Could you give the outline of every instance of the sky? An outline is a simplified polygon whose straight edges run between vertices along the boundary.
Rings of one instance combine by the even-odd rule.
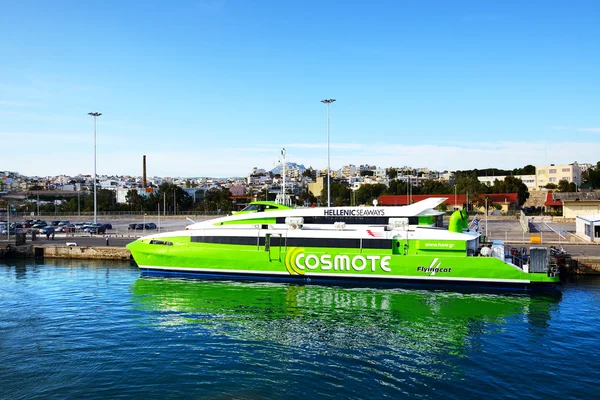
[[[455,1],[407,0],[341,1],[297,0],[101,1],[0,1],[0,171],[14,171],[31,176],[93,174],[95,153],[97,175],[142,175],[142,155],[147,155],[147,176],[198,177],[246,176],[254,167],[270,169],[277,165],[282,147],[286,149],[287,161],[323,169],[328,163],[327,106],[320,101],[330,98],[329,145],[331,169],[338,169],[347,164],[455,170],[493,168],[512,169],[529,165],[596,163],[600,157],[600,1]],[[94,118],[88,112],[99,112],[94,142]]]

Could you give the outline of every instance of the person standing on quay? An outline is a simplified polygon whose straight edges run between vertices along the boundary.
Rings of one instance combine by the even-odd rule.
[[[109,246],[109,238],[108,234],[105,238],[106,242],[106,246]]]

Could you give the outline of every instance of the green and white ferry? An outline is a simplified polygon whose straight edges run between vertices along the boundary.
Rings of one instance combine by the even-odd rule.
[[[273,202],[254,202],[243,210],[232,215],[192,224],[182,231],[166,232],[143,237],[127,245],[143,275],[164,275],[221,279],[242,279],[310,283],[343,284],[362,286],[404,286],[421,285],[453,289],[470,288],[520,290],[553,289],[560,283],[557,268],[549,264],[548,250],[542,247],[532,248],[529,255],[517,254],[501,241],[482,243],[480,233],[468,227],[468,217],[464,211],[456,211],[450,218],[447,227],[443,227],[443,213],[434,209],[446,198],[430,198],[414,204],[400,207],[349,207],[293,208]]]

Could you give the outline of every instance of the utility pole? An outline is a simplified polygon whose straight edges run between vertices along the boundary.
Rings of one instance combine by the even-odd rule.
[[[98,223],[97,222],[97,200],[96,177],[96,118],[102,115],[101,113],[97,112],[91,112],[87,114],[94,117],[94,171],[93,176],[94,198],[94,224]]]
[[[327,201],[327,206],[331,208],[331,193],[330,178],[331,174],[330,167],[330,107],[331,103],[335,102],[335,99],[325,99],[320,102],[327,104],[327,189],[328,187],[327,194],[328,194]]]

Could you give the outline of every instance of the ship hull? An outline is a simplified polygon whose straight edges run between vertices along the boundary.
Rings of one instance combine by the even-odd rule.
[[[393,254],[392,249],[363,249],[308,247],[262,246],[195,243],[184,237],[164,239],[172,244],[167,246],[154,245],[140,239],[128,245],[143,275],[230,280],[275,281],[275,282],[329,284],[356,286],[423,287],[461,289],[477,288],[487,290],[529,291],[556,290],[560,282],[558,278],[542,273],[527,273],[515,266],[493,257],[475,257],[437,252],[431,254],[409,255]]]

